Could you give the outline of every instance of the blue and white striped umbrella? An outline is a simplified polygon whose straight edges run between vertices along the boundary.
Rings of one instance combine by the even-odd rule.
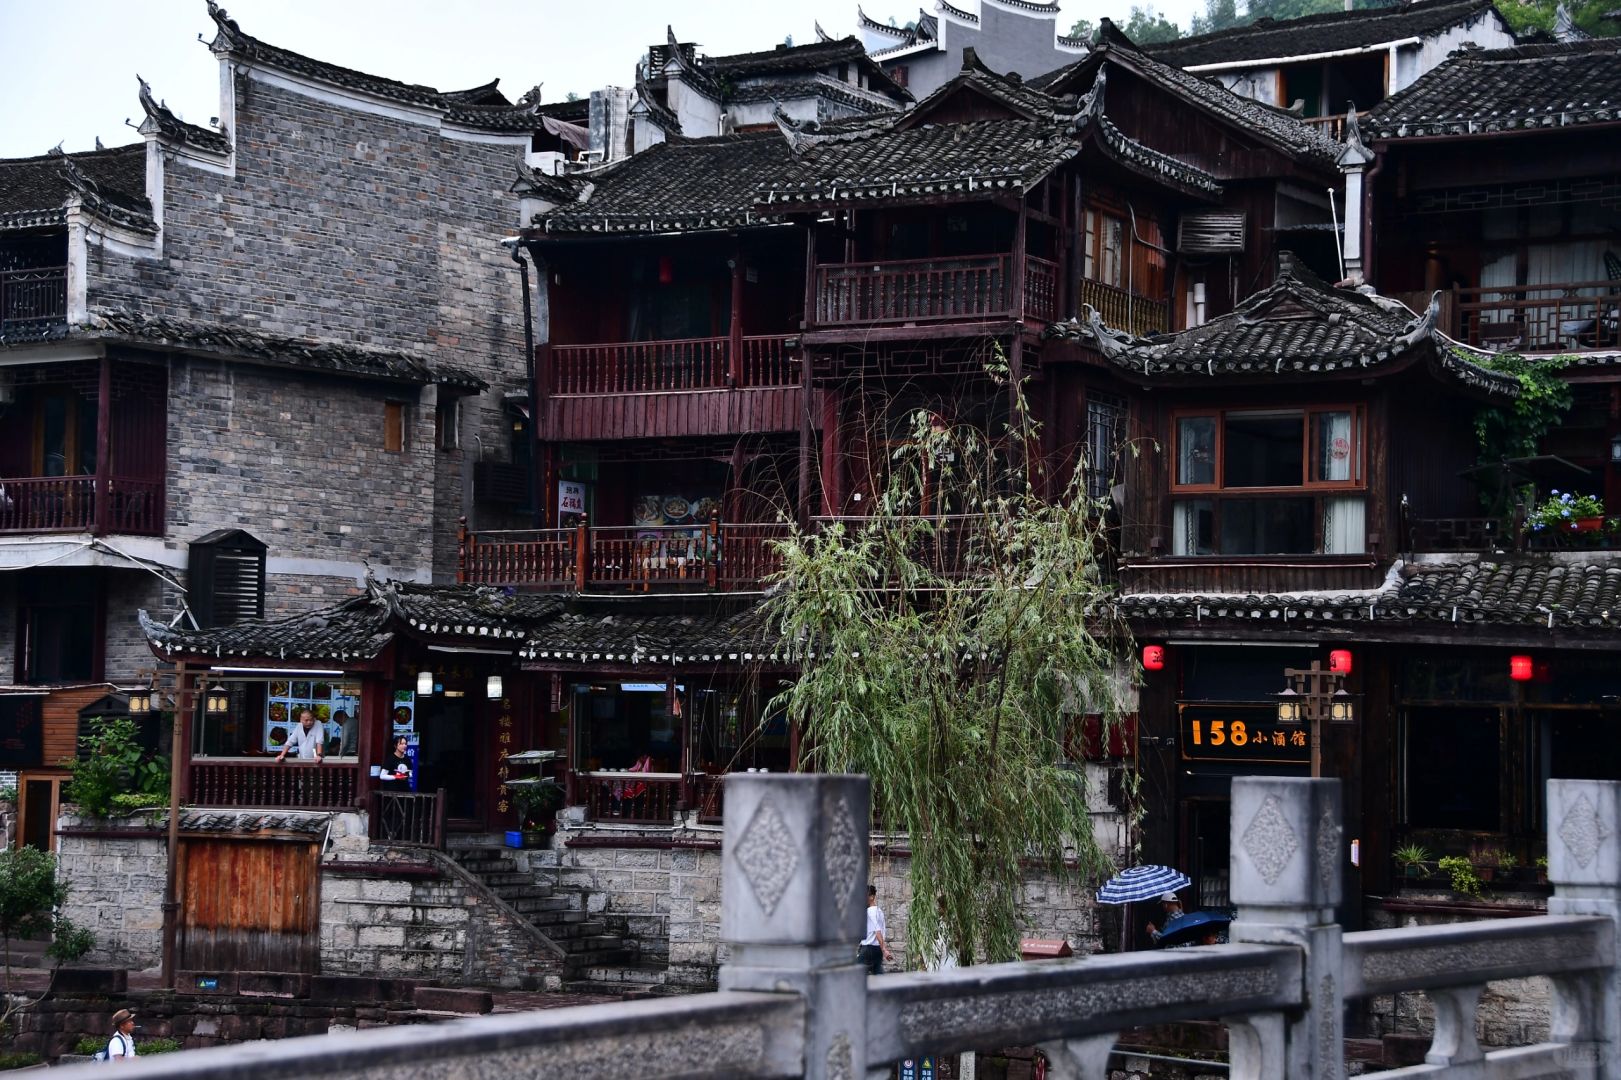
[[[1123,904],[1157,898],[1165,893],[1188,887],[1192,882],[1186,875],[1172,868],[1158,865],[1145,865],[1127,869],[1108,881],[1098,890],[1097,899],[1100,903]]]

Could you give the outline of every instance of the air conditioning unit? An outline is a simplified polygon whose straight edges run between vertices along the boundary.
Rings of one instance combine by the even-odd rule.
[[[1236,254],[1244,251],[1246,236],[1246,214],[1239,210],[1210,210],[1184,213],[1178,223],[1177,252],[1185,254]]]

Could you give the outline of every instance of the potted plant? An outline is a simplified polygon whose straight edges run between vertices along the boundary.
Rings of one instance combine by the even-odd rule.
[[[555,828],[555,812],[562,806],[564,795],[563,787],[553,778],[542,777],[530,782],[509,784],[511,804],[518,816],[521,834],[520,841],[523,847],[541,847]]]
[[[1604,504],[1598,497],[1590,495],[1577,495],[1567,492],[1562,493],[1555,489],[1550,496],[1531,510],[1526,518],[1526,527],[1535,536],[1545,536],[1576,533],[1598,533],[1604,528]]]
[[[1546,855],[1542,855],[1537,857],[1534,863],[1537,883],[1543,885],[1547,884],[1548,864],[1548,859]]]
[[[1393,859],[1401,869],[1404,877],[1417,878],[1425,876],[1426,864],[1432,855],[1423,845],[1409,844],[1394,850]]]
[[[1455,892],[1478,899],[1483,898],[1482,878],[1477,874],[1475,865],[1468,859],[1460,856],[1444,856],[1438,862],[1439,869],[1448,875],[1451,889]]]

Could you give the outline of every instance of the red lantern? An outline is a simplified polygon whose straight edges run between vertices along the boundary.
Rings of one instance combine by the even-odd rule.
[[[1165,651],[1164,646],[1155,644],[1143,646],[1142,655],[1142,662],[1145,669],[1151,671],[1158,671],[1164,669]]]
[[[1532,657],[1525,655],[1512,655],[1510,659],[1510,676],[1512,680],[1522,682],[1531,680],[1534,674]]]
[[[661,256],[658,261],[658,284],[667,285],[672,283],[674,279],[673,259],[669,256]]]
[[[1333,674],[1349,675],[1352,670],[1352,655],[1351,650],[1337,649],[1331,651],[1329,655],[1329,669]]]

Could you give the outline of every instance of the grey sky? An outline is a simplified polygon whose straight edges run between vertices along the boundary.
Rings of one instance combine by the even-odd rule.
[[[499,75],[502,89],[513,99],[539,81],[546,102],[608,84],[629,85],[635,61],[648,45],[665,41],[665,24],[712,55],[768,48],[791,34],[797,44],[814,40],[814,21],[836,36],[855,31],[856,0],[297,0],[223,0],[228,11],[251,36],[313,57],[386,77],[450,90],[479,85]],[[98,135],[109,147],[137,139],[124,120],[140,121],[135,74],[144,75],[157,95],[186,120],[205,125],[218,109],[218,65],[196,37],[213,37],[203,0],[0,0],[0,39],[7,57],[0,67],[0,157],[32,156],[63,142],[67,151],[89,150]],[[1078,17],[1124,16],[1130,4],[1113,0],[1063,0],[1062,28]],[[920,0],[862,0],[874,18],[914,19]],[[1174,0],[1157,7],[1184,24],[1201,0]],[[958,6],[977,6],[977,0],[959,0]]]

